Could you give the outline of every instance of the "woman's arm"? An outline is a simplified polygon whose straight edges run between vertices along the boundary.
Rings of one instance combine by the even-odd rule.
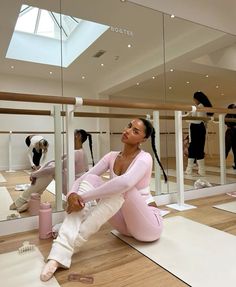
[[[42,167],[38,170],[34,172],[32,172],[30,176],[33,178],[37,178],[42,177],[46,175],[50,175],[54,176],[55,174],[55,162],[56,161],[52,160],[48,162]]]
[[[151,174],[152,164],[152,158],[150,154],[146,153],[145,155],[135,161],[133,165],[129,168],[127,172],[120,176],[118,176],[106,182],[100,186],[94,189],[87,192],[82,192],[84,193],[77,192],[79,196],[81,196],[82,200],[85,202],[96,199],[104,198],[118,193],[120,194],[125,192],[133,187],[143,179],[145,175]]]
[[[68,198],[71,193],[77,193],[78,191],[79,185],[82,180],[83,180],[86,175],[90,174],[94,174],[100,176],[109,169],[110,158],[111,158],[112,153],[109,153],[103,157],[97,164],[84,174],[76,180],[74,182],[70,191],[68,192],[67,197]]]

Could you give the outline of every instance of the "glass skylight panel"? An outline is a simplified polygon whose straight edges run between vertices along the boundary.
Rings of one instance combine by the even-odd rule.
[[[109,29],[109,26],[89,21],[83,20],[67,15],[59,14],[54,12],[41,9],[37,7],[32,7],[28,5],[22,5],[18,16],[13,34],[6,54],[6,58],[19,60],[43,64],[67,67],[76,59],[91,45]],[[63,51],[63,64],[61,58],[61,51]]]
[[[15,31],[19,31],[33,34],[52,38],[66,40],[77,26],[78,26],[81,21],[80,19],[65,15],[61,15],[53,12],[26,5],[22,5],[20,13],[15,27]]]

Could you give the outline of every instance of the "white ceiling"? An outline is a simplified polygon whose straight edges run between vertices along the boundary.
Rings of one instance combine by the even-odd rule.
[[[45,0],[13,0],[1,2],[0,17],[0,37],[1,41],[0,58],[0,73],[49,79],[49,70],[54,72],[50,77],[60,81],[62,76],[64,81],[79,84],[87,85],[95,90],[101,95],[108,95],[113,98],[136,99],[143,101],[156,101],[162,100],[191,103],[193,91],[202,90],[208,95],[214,105],[218,106],[225,106],[229,103],[235,101],[236,88],[235,81],[236,59],[236,50],[235,37],[206,27],[176,18],[172,19],[167,15],[163,16],[159,12],[127,2],[123,3],[119,0],[60,0],[49,1]],[[27,4],[56,12],[77,17],[83,19],[97,22],[132,32],[133,36],[115,32],[110,29],[106,32],[67,68],[63,69],[63,75],[58,67],[21,61],[6,59],[5,55],[12,36],[21,4]],[[94,58],[93,55],[100,50],[104,50],[107,52],[99,58]],[[132,48],[127,48],[128,43],[132,43]],[[82,74],[87,77],[82,81]],[[171,67],[175,70],[170,72]],[[14,65],[14,70],[10,68]],[[157,76],[153,80],[152,76]],[[99,66],[103,63],[104,67]],[[60,44],[58,49],[60,53]]]

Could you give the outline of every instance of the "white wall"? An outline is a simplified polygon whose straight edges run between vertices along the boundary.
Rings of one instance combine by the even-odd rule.
[[[50,145],[47,160],[54,159],[54,134],[44,134],[43,132],[54,132],[54,122],[53,117],[45,116],[19,115],[0,114],[0,129],[1,133],[0,142],[0,170],[8,170],[9,166],[8,154],[9,148],[9,134],[5,132],[13,131],[12,137],[12,162],[11,169],[20,169],[30,167],[26,153],[27,153],[27,148],[24,141],[27,135],[34,131],[39,132],[47,138]],[[61,86],[60,82],[49,80],[47,81],[39,79],[11,76],[13,75],[1,75],[0,80],[0,90],[8,92],[27,93],[47,95],[62,95]],[[83,98],[95,98],[97,95],[92,90],[85,86],[80,86],[64,83],[63,95],[74,97],[79,95]],[[2,108],[38,109],[43,110],[53,110],[53,105],[49,104],[31,103],[25,103],[6,101],[1,101],[0,106]],[[100,131],[100,124],[98,119],[94,118],[81,118],[83,117],[74,119],[74,128],[81,128],[91,132],[95,132]],[[102,137],[101,135],[93,134],[93,148],[95,160],[96,162],[100,157],[100,141]],[[102,147],[102,155],[110,149],[109,142],[104,141]],[[77,111],[97,111],[97,108],[85,107],[79,107]],[[91,158],[88,143],[86,142],[84,146],[88,153],[89,161]]]
[[[141,5],[147,7],[169,14],[173,14],[181,18],[214,28],[231,34],[236,35],[235,17],[236,5],[236,0],[228,0],[224,1],[220,0],[166,0],[128,0],[128,2],[133,2]]]

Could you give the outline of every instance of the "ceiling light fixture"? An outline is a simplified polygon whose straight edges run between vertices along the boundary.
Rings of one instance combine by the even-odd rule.
[[[189,84],[191,82],[188,81],[185,83]]]
[[[220,88],[219,87],[219,85],[216,85],[216,89]]]
[[[14,69],[14,66],[12,64],[11,69]]]
[[[136,85],[139,85],[141,83],[137,82]]]
[[[128,44],[128,48],[131,48],[133,46],[130,44]]]
[[[102,68],[104,65],[102,62],[101,64]]]
[[[204,77],[208,78],[210,76],[208,74]]]
[[[173,72],[174,70],[175,69],[170,69],[170,72]]]
[[[82,79],[85,79],[85,76],[82,76]]]
[[[169,90],[173,89],[171,88],[173,87],[169,86]]]
[[[51,75],[54,73],[51,71],[48,73]]]
[[[152,79],[156,79],[155,75],[154,77],[153,75]]]
[[[173,14],[172,13],[170,17],[172,18],[175,18],[175,15]]]

